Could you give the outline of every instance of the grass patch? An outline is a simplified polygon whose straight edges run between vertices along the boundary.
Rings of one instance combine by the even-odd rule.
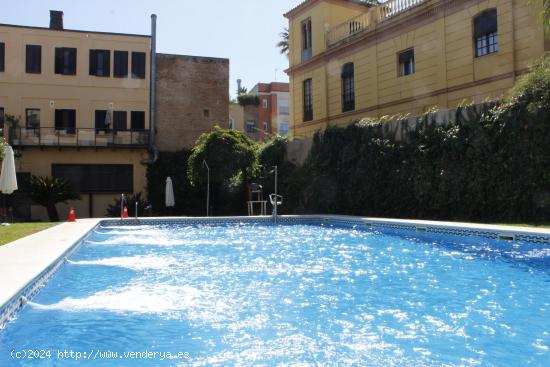
[[[43,230],[53,226],[58,223],[16,223],[9,226],[0,226],[0,246],[18,239],[29,235]]]

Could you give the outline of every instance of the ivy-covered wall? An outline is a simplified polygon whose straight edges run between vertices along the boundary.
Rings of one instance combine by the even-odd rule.
[[[436,119],[437,111],[414,119],[408,119],[402,126],[417,126],[401,132],[398,139],[394,130],[387,128],[387,121],[363,120],[344,128],[333,127],[315,135],[310,155],[302,170],[304,185],[299,203],[294,210],[298,212],[350,214],[386,217],[419,218],[479,221],[550,221],[550,67],[545,61],[517,85],[510,100],[466,106],[454,110],[453,123],[442,123]]]

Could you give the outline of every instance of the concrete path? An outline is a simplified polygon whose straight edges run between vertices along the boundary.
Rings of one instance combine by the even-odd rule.
[[[81,219],[76,222],[68,223],[63,223],[7,244],[0,247],[0,307],[9,301],[16,294],[26,286],[46,268],[58,259],[73,245],[98,224],[101,219]]]

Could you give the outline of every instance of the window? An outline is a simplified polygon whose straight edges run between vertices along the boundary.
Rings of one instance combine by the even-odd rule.
[[[65,75],[76,75],[76,60],[77,52],[76,48],[55,48],[55,73]]]
[[[255,125],[255,121],[253,120],[248,120],[246,123],[246,132],[249,133],[255,133],[256,131]]]
[[[412,48],[407,50],[400,52],[398,57],[399,65],[399,76],[405,76],[410,75],[415,73],[414,48]]]
[[[41,73],[41,45],[26,45],[26,73]]]
[[[345,112],[355,110],[354,78],[354,63],[348,63],[343,66],[341,77],[342,79],[342,111]]]
[[[143,111],[131,111],[131,130],[145,130],[145,112]]]
[[[89,75],[92,75],[102,77],[110,77],[110,50],[97,50],[91,49],[89,56]]]
[[[65,179],[72,183],[73,187],[80,193],[129,193],[133,192],[133,165],[115,164],[52,164],[52,176]]]
[[[302,62],[309,60],[312,56],[312,34],[311,19],[306,19],[308,20],[303,21],[301,25],[302,33]]]
[[[475,53],[476,57],[480,57],[489,54],[494,53],[498,51],[498,36],[497,13],[497,9],[492,9],[483,12],[474,18],[474,31]]]
[[[262,99],[262,107],[265,109],[269,108],[268,107],[268,100],[266,99]]]
[[[29,129],[35,129],[40,128],[40,109],[26,109],[26,128]]]
[[[4,72],[5,70],[5,44],[1,42],[0,43],[0,72]]]
[[[268,126],[269,126],[268,122],[263,122],[263,128],[264,132],[268,132]]]
[[[114,111],[113,114],[113,128],[115,131],[120,130],[127,130],[127,112],[125,111]]]
[[[55,130],[64,130],[68,134],[74,134],[76,130],[76,110],[72,109],[55,109]]]
[[[132,52],[132,78],[145,79],[145,53],[143,52]]]
[[[313,115],[312,94],[312,79],[308,79],[303,81],[303,121],[309,121],[313,119]]]
[[[107,133],[109,130],[111,124],[110,121],[110,114],[107,113],[107,110],[96,110],[95,113],[95,131],[97,135],[99,132],[103,132]]]
[[[210,116],[210,110],[208,109],[203,109],[203,117],[205,118],[209,118]]]
[[[128,51],[114,51],[114,71],[113,76],[116,77],[120,78],[124,78],[128,76]]]
[[[287,136],[288,134],[289,126],[288,122],[281,122],[279,125],[279,135],[283,136]]]

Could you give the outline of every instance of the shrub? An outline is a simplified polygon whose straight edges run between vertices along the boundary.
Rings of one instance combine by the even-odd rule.
[[[257,95],[248,93],[238,94],[237,100],[240,105],[244,107],[249,105],[252,106],[258,106],[259,104],[259,98]]]
[[[135,217],[135,203],[138,202],[138,214],[142,216],[146,216],[146,208],[148,205],[146,201],[142,196],[142,193],[137,193],[137,194],[126,196],[125,200],[128,213],[129,217]],[[109,217],[121,217],[121,198],[116,198],[114,204],[109,204],[106,210],[106,215]]]
[[[58,203],[65,203],[69,200],[75,200],[80,199],[80,195],[75,192],[71,184],[67,181],[63,179],[54,177],[43,177],[31,175],[29,182],[30,186],[30,195],[32,200],[37,204],[45,207],[50,221],[55,222],[59,222],[59,216],[55,205]]]

